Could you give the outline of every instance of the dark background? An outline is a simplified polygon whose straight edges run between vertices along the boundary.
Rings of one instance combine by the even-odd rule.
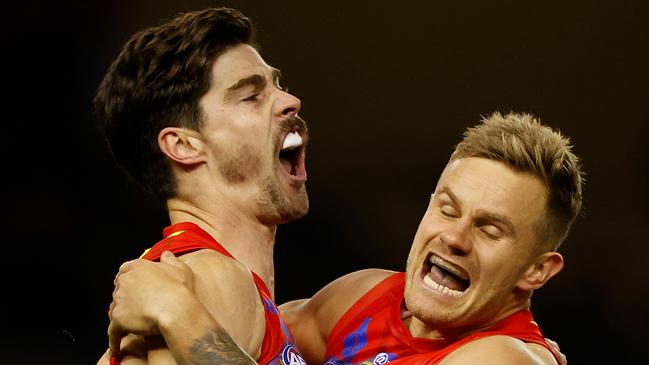
[[[264,58],[284,71],[284,84],[303,100],[302,114],[309,123],[312,137],[308,162],[311,213],[301,220],[279,228],[276,249],[278,302],[311,295],[327,282],[350,271],[371,266],[403,270],[408,249],[437,178],[463,130],[494,110],[530,112],[571,137],[587,173],[584,216],[579,218],[562,250],[568,265],[562,273],[534,296],[533,309],[547,336],[559,342],[570,363],[643,363],[649,320],[649,243],[646,237],[649,176],[649,1],[365,1],[229,1],[105,1],[19,2],[7,7],[2,18],[2,165],[6,204],[3,246],[0,361],[4,364],[92,364],[106,346],[107,309],[118,264],[139,254],[158,239],[167,220],[163,207],[130,183],[113,164],[92,122],[90,100],[104,72],[132,32],[167,19],[180,11],[225,4],[238,8],[257,22]]]

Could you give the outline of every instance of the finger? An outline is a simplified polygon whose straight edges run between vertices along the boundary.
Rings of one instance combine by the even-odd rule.
[[[115,323],[111,321],[108,328],[109,349],[111,356],[118,357],[120,352],[120,345],[123,334],[120,328]]]
[[[188,265],[175,256],[172,252],[168,251],[166,251],[161,255],[161,259],[160,262],[166,264],[170,265],[177,268],[185,271],[186,272],[191,272],[191,270]]]
[[[183,264],[172,252],[168,251],[164,251],[161,256],[160,258],[160,262],[178,267],[181,267]]]
[[[112,301],[109,306],[108,315],[109,319],[112,318],[112,314],[115,307],[115,303],[116,302]]]
[[[126,272],[128,272],[130,268],[132,265],[132,261],[128,261],[126,262],[125,262],[121,265],[120,266],[116,275],[115,276],[114,281],[114,285],[117,285],[117,281],[120,275],[121,275]]]
[[[567,365],[567,359],[566,357],[561,351],[558,343],[548,338],[545,338],[545,340],[550,346],[551,351],[554,353],[556,357],[558,357],[560,365]]]

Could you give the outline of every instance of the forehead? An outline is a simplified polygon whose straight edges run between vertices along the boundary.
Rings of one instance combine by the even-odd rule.
[[[253,75],[271,75],[272,69],[254,48],[247,44],[240,44],[230,48],[217,57],[212,67],[211,75],[213,88],[224,90],[238,81],[246,77]]]
[[[447,165],[437,185],[436,192],[450,190],[461,204],[463,209],[471,211],[485,211],[499,214],[507,217],[515,224],[535,223],[544,213],[547,198],[546,193],[546,187],[540,179],[529,173],[515,171],[503,163],[483,158],[473,158],[455,159]]]

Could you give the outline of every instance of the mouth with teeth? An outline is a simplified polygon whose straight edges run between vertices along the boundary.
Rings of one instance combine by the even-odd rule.
[[[292,182],[299,184],[303,183],[306,179],[305,156],[306,135],[304,135],[298,130],[292,130],[284,136],[278,156],[280,164]]]
[[[459,297],[463,295],[470,285],[470,281],[467,273],[461,268],[445,260],[438,256],[430,253],[423,265],[422,272],[423,284],[427,287],[442,294],[453,297]]]

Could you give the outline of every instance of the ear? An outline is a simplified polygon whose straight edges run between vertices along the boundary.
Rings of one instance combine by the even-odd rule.
[[[546,252],[536,257],[533,263],[526,271],[518,282],[517,287],[526,291],[532,291],[540,288],[551,278],[562,270],[564,262],[562,255],[556,252]]]
[[[162,152],[173,161],[186,166],[198,164],[205,161],[204,145],[200,134],[196,131],[184,128],[172,127],[167,127],[160,131],[158,135],[158,144]]]

